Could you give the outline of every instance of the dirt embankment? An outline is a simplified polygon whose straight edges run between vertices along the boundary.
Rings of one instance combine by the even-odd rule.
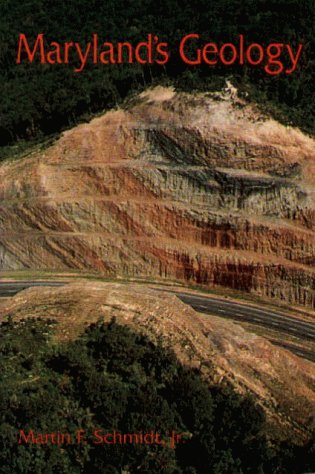
[[[118,322],[145,334],[153,341],[161,341],[163,345],[172,347],[182,363],[200,369],[203,377],[210,382],[219,383],[226,379],[230,381],[238,392],[251,392],[265,410],[272,435],[284,439],[307,440],[315,426],[314,410],[315,400],[315,372],[313,364],[271,344],[263,338],[246,331],[232,322],[219,318],[202,316],[180,301],[174,294],[150,289],[146,285],[105,283],[101,282],[84,281],[70,284],[60,288],[34,288],[23,291],[11,299],[0,301],[0,312],[4,318],[11,316],[15,319],[33,317],[52,318],[58,321],[57,332],[57,340],[62,341],[73,338],[82,333],[87,325],[101,318],[108,320],[115,316]]]

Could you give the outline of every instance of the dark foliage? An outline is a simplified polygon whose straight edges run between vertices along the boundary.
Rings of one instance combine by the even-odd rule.
[[[214,88],[223,83],[224,77],[229,76],[249,98],[256,100],[266,109],[272,111],[279,120],[296,124],[313,134],[315,129],[314,122],[314,23],[315,5],[314,0],[246,0],[242,1],[228,0],[211,1],[173,0],[134,0],[130,2],[115,0],[100,2],[96,0],[79,0],[75,2],[66,2],[59,0],[31,0],[24,2],[17,0],[2,0],[0,7],[0,88],[1,92],[0,111],[0,145],[7,145],[19,139],[38,139],[45,135],[53,134],[121,101],[129,94],[155,82],[170,80],[183,89],[205,89]],[[84,46],[96,31],[103,41],[129,41],[135,44],[146,38],[148,33],[158,34],[161,40],[168,42],[172,48],[170,61],[164,66],[142,66],[135,64],[88,66],[82,73],[76,74],[69,65],[16,64],[18,36],[22,32],[34,40],[38,33],[44,33],[47,43],[51,41],[77,41]],[[205,41],[236,42],[240,33],[245,34],[248,42],[257,42],[266,45],[273,41],[289,43],[295,48],[299,42],[304,44],[304,51],[298,68],[292,75],[269,76],[259,67],[211,67],[204,65],[197,67],[186,66],[178,56],[178,42],[185,34],[197,31]]]
[[[118,473],[123,472],[160,473],[276,473],[298,473],[311,465],[312,446],[303,449],[292,446],[269,446],[264,435],[264,416],[251,398],[237,396],[228,385],[210,388],[204,384],[197,373],[181,366],[171,352],[153,344],[146,338],[112,321],[107,324],[100,322],[91,326],[84,335],[75,341],[59,346],[52,343],[51,336],[55,326],[51,321],[29,320],[18,323],[8,322],[0,326],[1,379],[0,388],[0,472],[4,474],[37,472],[72,473]],[[103,433],[140,433],[159,432],[165,445],[133,443],[109,445],[95,445],[94,429],[102,429]],[[18,443],[20,428],[27,434],[31,429],[36,433],[71,433],[71,443],[53,444],[50,439],[47,444]],[[169,441],[172,430],[182,434],[182,441],[172,448]],[[76,444],[76,432],[84,429],[87,443]]]

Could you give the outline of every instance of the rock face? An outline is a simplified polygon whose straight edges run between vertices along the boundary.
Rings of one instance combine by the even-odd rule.
[[[221,285],[311,308],[315,308],[315,141],[295,129],[287,128],[259,114],[254,107],[223,94],[190,94],[176,93],[171,89],[157,88],[141,95],[124,109],[112,111],[68,132],[45,152],[34,154],[15,162],[7,162],[0,165],[0,270],[31,268],[39,270],[84,269],[98,270],[109,276],[157,277],[181,280],[210,286]]]
[[[223,379],[227,380],[241,393],[251,393],[266,412],[271,435],[282,439],[307,440],[315,427],[314,409],[315,399],[315,373],[313,364],[271,344],[263,338],[248,332],[232,322],[211,316],[202,316],[180,301],[175,295],[151,289],[144,285],[104,283],[100,282],[84,281],[67,285],[61,288],[33,288],[22,292],[4,302],[0,300],[0,310],[3,317],[11,316],[14,320],[30,317],[39,317],[58,320],[56,339],[63,341],[77,336],[90,324],[101,318],[107,321],[114,316],[120,324],[125,324],[146,335],[155,342],[160,341],[166,346],[172,348],[182,363],[200,370],[203,377],[211,383],[220,383]]]

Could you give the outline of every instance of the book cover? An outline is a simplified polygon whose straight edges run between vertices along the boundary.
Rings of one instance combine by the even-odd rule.
[[[2,0],[0,7],[0,356],[0,473],[148,473],[152,474],[309,473],[315,470],[314,424],[315,416],[315,246],[314,1],[281,0],[211,1],[98,1]]]

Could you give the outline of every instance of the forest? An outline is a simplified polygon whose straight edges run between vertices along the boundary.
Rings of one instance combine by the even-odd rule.
[[[1,92],[0,111],[0,157],[5,155],[5,147],[21,141],[40,141],[112,107],[119,105],[126,97],[154,83],[173,84],[179,89],[208,91],[221,88],[228,77],[244,96],[259,103],[260,107],[284,123],[298,126],[308,133],[314,133],[314,82],[314,38],[315,0],[219,0],[215,1],[199,0],[197,9],[193,0],[136,0],[129,2],[118,0],[81,0],[67,3],[61,0],[3,0],[0,5],[0,88]],[[21,33],[34,40],[42,32],[48,45],[52,41],[63,43],[74,41],[85,47],[95,33],[105,41],[117,42],[126,41],[135,46],[151,33],[158,36],[160,41],[170,44],[170,57],[166,64],[110,64],[106,66],[89,63],[79,75],[67,64],[16,63],[19,37]],[[246,41],[258,43],[264,48],[272,42],[289,44],[295,52],[302,43],[303,48],[298,67],[290,74],[268,75],[262,67],[217,64],[214,68],[205,63],[193,67],[182,60],[178,50],[179,41],[188,33],[196,33],[207,40],[220,44],[237,42],[240,35],[246,35]],[[285,67],[290,68],[290,61],[287,54]]]
[[[267,436],[265,415],[250,395],[241,396],[225,381],[218,385],[205,384],[198,371],[182,366],[172,351],[117,323],[114,319],[106,323],[100,320],[93,324],[76,340],[58,343],[54,337],[57,327],[53,320],[29,319],[16,322],[10,319],[0,325],[0,474],[49,472],[86,473],[90,474],[132,472],[168,474],[203,474],[207,472],[216,474],[271,473],[293,474],[311,471],[315,446],[312,442],[305,446],[270,441]],[[50,443],[42,437],[39,443],[21,442],[21,429],[30,438],[30,433],[68,433],[72,438],[80,431],[88,439],[94,432],[121,433],[158,432],[166,440],[172,431],[182,434],[182,442],[173,447],[168,444],[114,444],[100,445],[96,443]]]

